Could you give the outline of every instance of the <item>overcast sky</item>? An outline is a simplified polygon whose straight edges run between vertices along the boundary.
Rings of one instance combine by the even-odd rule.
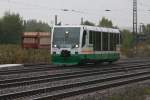
[[[52,24],[54,21],[54,15],[58,14],[57,15],[59,16],[58,20],[61,21],[62,21],[63,24],[80,24],[81,17],[85,18],[84,19],[84,20],[88,20],[98,24],[98,22],[103,16],[113,21],[113,22],[116,26],[123,27],[132,27],[132,5],[133,1],[131,0],[0,0],[0,16],[3,16],[5,11],[11,10],[9,11],[12,12],[18,13],[25,19],[34,19],[41,20],[50,24]],[[138,0],[138,23],[150,23],[150,11],[147,10],[150,10],[150,0]],[[65,12],[60,9],[69,9],[70,11]],[[106,12],[108,11],[104,11],[108,9],[112,11]]]

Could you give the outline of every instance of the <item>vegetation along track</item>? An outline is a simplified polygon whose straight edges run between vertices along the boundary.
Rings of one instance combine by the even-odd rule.
[[[107,68],[102,70],[100,69],[95,70],[91,71],[90,70],[79,72],[69,73],[71,74],[66,73],[58,75],[52,76],[50,76],[46,78],[42,78],[27,80],[21,81],[20,84],[18,80],[18,82],[11,83],[11,82],[5,85],[6,84],[1,84],[1,88],[8,88],[10,84],[12,86],[10,87],[22,85],[23,86],[27,84],[29,85],[34,84],[43,84],[44,81],[46,83],[50,82],[51,83],[57,81],[61,83],[63,84],[51,85],[53,86],[49,85],[44,87],[33,88],[27,89],[26,90],[24,86],[24,90],[20,89],[13,92],[9,91],[10,92],[6,92],[6,89],[4,89],[6,93],[5,94],[2,90],[1,93],[0,98],[9,99],[17,99],[17,98],[21,100],[26,99],[26,100],[33,99],[37,100],[50,99],[54,99],[52,98],[58,99],[76,95],[86,93],[95,91],[108,88],[126,84],[129,83],[145,80],[149,78],[150,78],[150,73],[149,75],[150,69],[149,67],[150,65],[149,63],[145,64],[129,65],[127,66],[121,67]],[[65,83],[62,82],[62,80],[69,80],[71,79],[78,79],[75,81],[69,81]],[[90,77],[94,77],[92,78],[90,80]],[[79,80],[78,78],[80,78],[80,82]]]

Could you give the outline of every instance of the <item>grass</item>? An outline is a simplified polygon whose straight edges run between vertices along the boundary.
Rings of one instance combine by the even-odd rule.
[[[150,95],[150,88],[140,88],[136,87],[138,88],[132,88],[128,89],[123,93],[116,94],[109,97],[108,96],[108,100],[145,100],[146,98],[145,97],[146,95]]]
[[[139,43],[138,45],[137,43],[136,50],[133,46],[133,48],[121,48],[121,52],[123,56],[124,55],[127,57],[150,57],[150,44],[143,43]]]
[[[116,90],[116,92],[105,94],[107,93],[101,94],[97,93],[94,95],[90,95],[79,98],[73,99],[74,100],[146,100],[146,96],[149,96],[150,94],[150,87],[128,87],[122,90]]]
[[[117,94],[109,97],[108,100],[144,100],[145,96],[144,98],[144,91],[140,89],[130,89],[128,90],[124,93]]]
[[[0,64],[9,64],[7,63],[11,64],[9,63],[13,64],[16,63],[14,64],[19,63],[50,63],[50,52],[48,50],[44,49],[24,49],[18,45],[0,45]]]

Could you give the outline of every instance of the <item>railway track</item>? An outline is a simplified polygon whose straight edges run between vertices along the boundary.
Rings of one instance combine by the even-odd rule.
[[[15,68],[17,69],[2,70],[0,70],[0,75],[4,75],[13,74],[28,73],[33,72],[43,71],[57,69],[61,69],[61,68],[57,66],[47,65],[33,65],[35,66],[31,65],[25,65],[24,67],[23,65],[21,69],[17,68],[19,69]],[[18,65],[18,67],[19,67],[19,66]]]
[[[8,80],[2,81],[0,83],[0,88],[2,89],[0,92],[0,98],[2,98],[10,100],[16,99],[21,100],[31,100],[29,99],[41,100],[58,99],[85,93],[93,92],[99,90],[117,86],[135,82],[146,80],[150,77],[150,67],[149,69],[150,63],[130,65],[122,67],[117,67],[97,69],[92,70],[90,69],[86,69],[86,71],[79,71],[71,73],[66,73],[58,74],[51,76],[42,76],[29,78],[23,79]],[[10,89],[9,93],[6,91]],[[29,87],[33,87],[34,88],[29,88]],[[73,80],[75,81],[70,81]],[[58,84],[61,83],[63,84]]]
[[[23,77],[12,79],[0,80],[0,87],[1,89],[11,87],[22,86],[36,84],[49,82],[53,81],[62,80],[65,78],[67,79],[80,77],[92,75],[103,74],[115,72],[121,71],[138,69],[149,68],[148,65],[150,65],[150,63],[146,63],[148,64],[133,65],[128,67],[124,67],[124,69],[122,65],[122,67],[113,67],[109,68],[91,69],[93,70],[89,69],[85,69],[84,71],[84,69],[80,71],[81,70],[74,71],[72,72],[60,73],[52,75],[45,75],[33,77]]]
[[[107,78],[103,80],[99,80],[91,81],[83,83],[69,84],[71,85],[62,86],[63,90],[53,91],[55,92],[49,91],[52,89],[47,89],[47,91],[42,94],[43,93],[38,93],[41,95],[36,95],[29,97],[23,99],[27,99],[42,100],[49,100],[53,99],[55,100],[65,98],[72,96],[79,95],[92,92],[100,90],[102,90],[110,88],[119,86],[124,85],[131,83],[133,83],[149,79],[150,77],[150,75],[148,74],[141,73],[141,75],[139,74],[133,74],[121,76],[109,78]],[[82,84],[86,84],[86,86],[82,86]],[[98,83],[99,82],[101,83]],[[66,88],[63,88],[64,87]],[[72,88],[69,88],[70,87]]]
[[[22,66],[20,67],[22,68],[17,67],[13,68],[15,69],[7,68],[8,69],[4,68],[0,70],[0,75],[3,75],[16,74],[26,73],[37,72],[51,70],[65,69],[80,68],[85,68],[85,66],[78,66],[78,67],[73,65],[71,66],[56,66],[48,64],[26,64]],[[122,60],[113,64],[124,64],[129,63],[127,64],[139,63],[150,62],[150,60],[147,59],[147,58],[140,60],[142,59],[136,58],[131,60],[129,59]],[[86,65],[86,67],[90,67],[94,65]]]

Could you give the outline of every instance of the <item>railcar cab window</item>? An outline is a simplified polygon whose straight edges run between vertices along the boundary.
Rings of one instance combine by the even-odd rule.
[[[55,27],[54,29],[53,40],[53,44],[56,45],[57,48],[73,48],[77,46],[75,45],[79,45],[80,32],[80,28],[78,27]]]
[[[82,47],[84,47],[86,43],[86,39],[87,33],[84,29],[83,33],[82,42]]]

